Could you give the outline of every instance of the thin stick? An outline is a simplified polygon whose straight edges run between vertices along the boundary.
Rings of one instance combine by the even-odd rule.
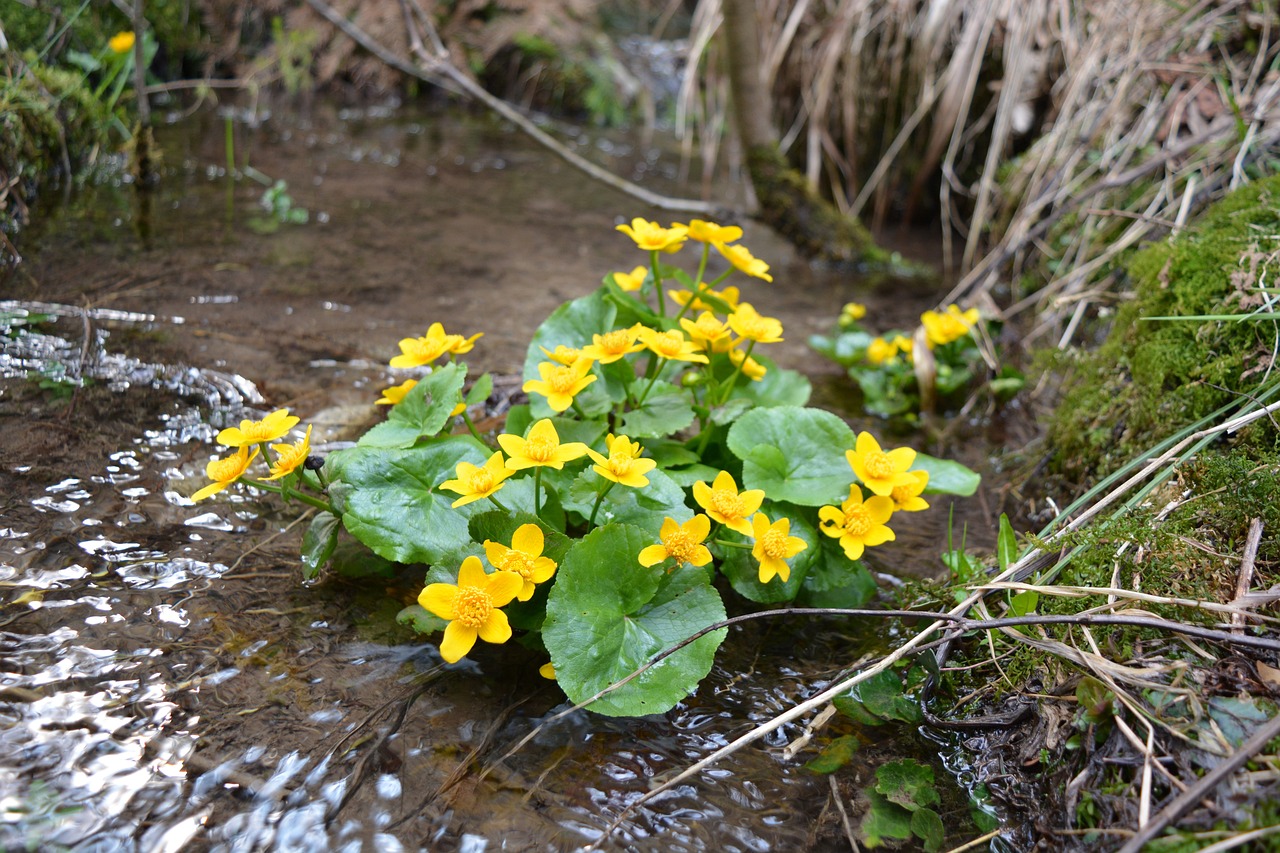
[[[1246,597],[1250,589],[1254,573],[1256,559],[1263,530],[1263,524],[1260,518],[1254,518],[1251,522],[1245,545],[1234,598],[1232,604],[1236,606]],[[1234,632],[1243,633],[1244,613],[1235,613],[1230,617]]]

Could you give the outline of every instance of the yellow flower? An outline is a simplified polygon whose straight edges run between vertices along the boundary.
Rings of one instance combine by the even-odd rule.
[[[531,599],[537,585],[551,579],[558,565],[542,553],[544,546],[544,536],[540,526],[530,523],[520,526],[514,533],[510,547],[490,540],[484,542],[485,553],[491,565],[500,571],[510,572],[522,578],[523,585],[515,597],[522,602]]]
[[[930,347],[947,344],[966,336],[979,319],[978,309],[972,308],[962,312],[957,305],[952,304],[942,313],[927,311],[921,315],[921,323],[925,328]]]
[[[456,467],[456,479],[446,481],[440,484],[439,488],[458,493],[462,496],[450,505],[455,508],[491,496],[505,485],[504,480],[514,474],[514,470],[507,468],[503,461],[502,452],[495,452],[481,467],[462,460]]]
[[[663,359],[703,363],[708,363],[708,358],[699,351],[697,345],[686,339],[681,331],[674,329],[662,332],[642,326],[639,335],[642,344]]]
[[[637,266],[629,273],[615,272],[613,275],[614,283],[621,289],[625,291],[632,292],[640,290],[644,283],[650,268],[643,266]]]
[[[505,466],[513,471],[531,467],[544,466],[562,469],[564,463],[585,456],[588,447],[581,442],[560,443],[558,433],[550,419],[541,419],[530,428],[527,439],[511,434],[499,434],[497,440],[508,456]]]
[[[706,565],[711,562],[712,556],[709,550],[702,543],[710,531],[710,519],[705,515],[699,514],[683,524],[679,524],[669,517],[665,517],[659,533],[660,544],[651,545],[641,550],[637,560],[645,567],[650,567],[669,558],[674,559],[678,565],[688,563],[698,567]]]
[[[728,351],[728,356],[735,366],[740,366],[742,374],[746,376],[753,381],[760,381],[767,374],[767,368],[753,358],[746,356],[745,352],[736,348],[736,345]]]
[[[890,343],[898,352],[902,353],[908,363],[913,362],[913,350],[914,346],[911,338],[901,335],[897,335]]]
[[[408,392],[416,386],[418,380],[409,379],[400,384],[383,389],[381,398],[376,401],[374,405],[395,405],[401,402]]]
[[[210,461],[206,467],[206,474],[213,482],[198,490],[192,497],[192,501],[199,501],[225,489],[231,485],[243,475],[253,460],[259,454],[259,449],[255,447],[250,455],[248,446],[241,446],[235,454],[226,458]]]
[[[670,228],[663,228],[658,223],[637,217],[633,219],[630,225],[617,225],[616,229],[630,236],[639,248],[648,251],[661,251],[673,254],[681,248],[687,237],[687,227],[680,225],[674,225]]]
[[[866,351],[867,360],[872,364],[877,366],[885,364],[895,358],[898,350],[897,346],[880,337],[876,337],[869,344]]]
[[[865,305],[855,302],[848,302],[843,307],[838,322],[839,326],[843,328],[854,324],[861,320],[866,316],[867,310]]]
[[[907,471],[915,461],[916,451],[910,448],[898,448],[888,451],[882,450],[876,439],[868,432],[863,431],[857,436],[855,449],[846,451],[846,457],[854,473],[871,492],[879,496],[889,496],[895,487],[913,484],[914,479]]]
[[[913,512],[928,509],[929,505],[921,496],[928,483],[929,475],[927,471],[918,470],[906,472],[914,480],[909,484],[900,485],[893,488],[889,496],[894,501],[895,511]]]
[[[469,353],[473,350],[475,341],[485,333],[477,333],[467,338],[460,335],[452,335],[448,336],[451,340],[449,351],[458,355]]]
[[[428,585],[418,597],[419,604],[437,616],[448,621],[440,647],[441,656],[448,664],[458,661],[470,651],[478,638],[490,643],[504,643],[511,637],[512,631],[506,614],[498,608],[507,605],[521,589],[524,581],[519,575],[502,571],[486,574],[478,557],[469,555],[460,566],[457,584],[435,583]]]
[[[581,354],[602,364],[610,364],[631,353],[638,352],[644,348],[642,344],[635,343],[643,327],[638,323],[630,327],[612,330],[603,335],[593,334],[593,343],[582,348]]]
[[[743,535],[752,536],[752,528],[749,519],[759,508],[765,495],[763,490],[756,489],[739,492],[733,476],[726,471],[720,471],[710,486],[703,480],[693,483],[693,491],[696,502],[706,511],[710,518]]]
[[[422,366],[429,364],[447,353],[454,352],[465,343],[463,336],[446,334],[441,323],[437,322],[431,324],[426,335],[416,338],[406,338],[399,341],[401,355],[394,357],[389,361],[392,368],[408,368]]]
[[[734,314],[728,318],[728,322],[732,329],[743,338],[761,343],[777,343],[783,341],[782,335],[783,329],[781,322],[776,319],[761,315],[748,303],[742,303]]]
[[[790,523],[789,518],[782,518],[771,525],[767,517],[762,513],[756,513],[751,520],[755,543],[752,550],[752,556],[759,561],[759,583],[767,583],[777,575],[784,583],[789,580],[790,566],[786,561],[807,548],[807,544],[803,539],[789,535]]]
[[[310,453],[310,441],[312,426],[308,425],[305,436],[301,441],[289,444],[281,443],[271,445],[271,449],[275,451],[277,455],[276,462],[270,466],[270,475],[265,480],[273,480],[281,478],[293,472],[305,462]]]
[[[108,46],[111,51],[117,54],[124,54],[134,49],[136,38],[135,33],[130,31],[120,31],[108,41]]]
[[[540,347],[543,353],[551,360],[562,365],[571,365],[582,356],[582,350],[578,348],[568,347],[564,345],[557,345],[554,351],[549,351],[544,347]]]
[[[704,243],[732,243],[740,239],[743,235],[742,228],[735,226],[721,226],[713,222],[694,219],[690,221],[687,227],[689,239]],[[674,223],[677,227],[681,223]]]
[[[259,421],[242,420],[239,427],[226,428],[218,433],[215,440],[220,444],[232,447],[241,447],[275,440],[283,437],[300,421],[299,417],[288,415],[288,409],[279,409],[271,413]]]
[[[640,458],[642,451],[640,444],[632,441],[625,436],[615,436],[611,434],[606,437],[607,458],[593,450],[588,449],[587,453],[594,462],[593,469],[604,478],[623,485],[637,488],[649,485],[649,480],[644,475],[657,466],[656,460]]]
[[[526,392],[535,392],[545,396],[551,409],[558,413],[565,411],[573,404],[574,397],[599,377],[591,373],[592,360],[584,355],[571,365],[560,365],[550,362],[539,363],[538,368],[541,379],[526,381],[521,388]]]
[[[864,503],[861,489],[854,483],[850,488],[850,494],[840,507],[824,506],[819,509],[820,528],[824,534],[838,539],[847,557],[854,561],[861,557],[866,547],[875,546],[895,539],[895,533],[885,524],[893,513],[893,502],[889,497],[875,496],[868,498]]]
[[[678,304],[683,307],[692,300],[693,304],[688,306],[693,311],[717,310],[709,304],[704,302],[699,298],[694,299],[694,294],[688,290],[669,290],[668,295]],[[720,299],[731,308],[731,312],[736,311],[739,304],[740,291],[737,287],[729,286],[720,291],[704,288],[701,292]]]
[[[739,245],[727,245],[723,243],[714,243],[715,248],[736,268],[750,276],[772,282],[773,278],[768,272],[769,265],[762,260],[755,258],[747,248]]]
[[[695,320],[681,317],[680,324],[696,344],[707,352],[726,352],[731,346],[730,334],[731,328],[709,311],[702,311]]]

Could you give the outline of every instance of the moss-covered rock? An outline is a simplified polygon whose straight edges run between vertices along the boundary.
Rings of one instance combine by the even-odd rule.
[[[1183,236],[1145,248],[1126,267],[1134,298],[1119,309],[1112,331],[1102,347],[1078,361],[1049,433],[1059,471],[1079,481],[1109,472],[1138,453],[1242,396],[1257,395],[1264,383],[1274,384],[1280,377],[1271,367],[1277,347],[1277,324],[1270,320],[1157,320],[1152,318],[1248,314],[1264,305],[1260,287],[1270,286],[1270,274],[1280,263],[1280,180],[1278,176],[1241,188],[1213,206]],[[1261,447],[1272,447],[1278,435],[1272,423],[1264,420],[1237,439]]]

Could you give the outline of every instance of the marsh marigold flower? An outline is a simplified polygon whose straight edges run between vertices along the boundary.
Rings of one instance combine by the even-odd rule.
[[[447,353],[464,353],[470,351],[478,334],[469,339],[465,339],[460,335],[446,334],[441,323],[437,322],[431,324],[426,334],[422,337],[401,339],[398,344],[402,354],[394,357],[389,361],[392,368],[409,368],[423,366],[429,364]]]
[[[741,373],[753,381],[760,381],[767,374],[767,368],[755,359],[746,355],[744,351],[737,348],[735,343],[734,347],[728,350],[728,356],[733,364],[741,369]]]
[[[739,491],[732,475],[726,471],[720,471],[710,486],[704,480],[693,483],[693,492],[695,500],[712,519],[745,536],[752,536],[751,516],[760,508],[766,493],[758,489]]]
[[[456,467],[456,479],[444,481],[439,488],[463,495],[450,505],[455,508],[491,496],[505,485],[503,481],[512,475],[515,471],[505,466],[502,452],[495,452],[481,467],[465,461],[459,462]]]
[[[242,420],[239,427],[226,428],[218,433],[215,440],[220,444],[232,447],[239,447],[277,440],[285,436],[299,421],[298,417],[289,415],[288,409],[280,409],[272,412],[259,421]]]
[[[528,380],[521,387],[526,393],[533,392],[544,395],[550,408],[557,413],[565,411],[573,404],[574,397],[599,377],[591,373],[592,360],[584,355],[570,365],[560,365],[550,362],[543,362],[538,365],[540,380]]]
[[[609,364],[619,360],[625,356],[643,349],[643,344],[636,343],[643,326],[638,323],[626,328],[615,329],[604,334],[593,334],[593,343],[581,349],[583,355],[602,364]]]
[[[527,438],[509,434],[497,435],[498,442],[508,456],[505,466],[513,471],[531,467],[544,466],[562,469],[564,463],[584,456],[589,448],[581,442],[560,443],[558,433],[550,419],[541,419],[530,428]]]
[[[789,535],[790,518],[783,518],[771,524],[763,513],[756,513],[752,519],[752,529],[755,542],[751,553],[759,563],[759,583],[767,583],[777,575],[785,584],[789,579],[790,567],[787,561],[808,547],[803,539]]]
[[[921,496],[928,483],[929,475],[927,471],[918,470],[906,472],[913,478],[911,483],[897,486],[893,488],[889,496],[892,500],[896,511],[914,512],[928,509],[929,505]]]
[[[681,330],[673,329],[662,332],[644,326],[640,331],[639,336],[644,346],[663,359],[701,363],[708,363],[708,357],[701,353],[697,345],[687,340]]]
[[[440,647],[441,656],[448,664],[458,661],[470,651],[478,638],[490,643],[504,643],[511,637],[512,631],[506,614],[498,608],[509,603],[522,588],[524,581],[518,574],[502,571],[486,574],[478,557],[468,556],[459,569],[457,584],[435,583],[426,586],[417,599],[420,605],[437,616],[448,621]]]
[[[524,584],[515,597],[521,601],[527,601],[532,597],[537,584],[547,581],[554,575],[558,564],[542,554],[545,541],[543,532],[538,525],[530,523],[519,526],[514,533],[510,547],[488,539],[483,543],[487,559],[498,570],[515,574],[522,578]]]
[[[539,347],[542,351],[550,360],[562,365],[571,365],[582,356],[582,352],[580,348],[569,347],[562,344],[556,346],[553,351],[549,350],[544,347]]]
[[[310,453],[310,439],[313,427],[309,424],[302,440],[294,443],[284,443],[272,444],[271,448],[277,455],[275,463],[270,465],[270,475],[264,479],[269,480],[279,479],[293,472],[304,464]]]
[[[684,524],[680,524],[670,517],[665,517],[659,533],[660,544],[654,544],[642,549],[638,556],[639,563],[646,567],[651,567],[667,559],[674,559],[678,565],[688,563],[696,567],[707,565],[713,559],[710,552],[703,543],[710,530],[710,520],[706,515],[698,514]]]
[[[642,451],[641,445],[622,435],[615,436],[611,434],[606,437],[607,457],[588,448],[587,454],[596,463],[592,469],[606,479],[626,486],[639,488],[650,484],[645,474],[656,467],[656,461],[652,459],[640,458]]]
[[[109,40],[108,46],[111,51],[117,54],[125,54],[134,49],[136,41],[135,33],[131,31],[120,31]]]
[[[211,461],[206,467],[206,474],[213,482],[202,488],[192,495],[192,501],[200,501],[227,488],[243,476],[249,466],[259,453],[259,449],[255,447],[250,454],[248,446],[241,446],[235,454],[225,458]]]
[[[869,343],[865,354],[869,363],[876,366],[883,365],[896,357],[898,350],[897,346],[881,337],[876,337]]]
[[[739,287],[729,286],[720,291],[716,291],[708,288],[701,289],[699,297],[695,297],[694,293],[686,289],[672,290],[666,291],[672,300],[683,307],[687,305],[691,311],[717,311],[718,309],[700,299],[700,295],[707,295],[719,299],[729,307],[729,313],[736,311],[739,304],[740,296]]]
[[[916,451],[910,448],[898,448],[888,451],[882,450],[876,439],[868,432],[863,431],[857,436],[855,449],[846,451],[846,458],[858,479],[875,495],[889,496],[894,488],[912,484],[915,480],[907,471],[915,461]]]
[[[873,496],[864,501],[861,489],[855,484],[851,484],[849,496],[840,507],[824,506],[819,509],[820,529],[826,535],[837,539],[849,559],[856,560],[861,557],[866,547],[875,546],[895,539],[895,534],[886,524],[893,512],[893,502],[889,497]]]
[[[667,253],[673,253],[679,250],[687,238],[687,227],[680,225],[674,225],[670,228],[664,228],[657,223],[638,217],[633,219],[629,225],[618,225],[615,229],[623,232],[633,239],[638,248],[649,251],[661,251]]]
[[[698,315],[697,319],[681,318],[680,323],[692,341],[708,353],[727,351],[731,345],[731,329],[726,323],[720,320],[712,313],[708,311],[703,311]]]
[[[839,326],[843,328],[854,324],[861,320],[866,316],[867,310],[865,305],[855,302],[848,302],[843,307],[838,322]]]
[[[713,222],[694,219],[687,224],[688,238],[703,243],[732,243],[742,238],[743,234],[742,229],[737,226],[722,226]]]
[[[761,315],[748,303],[742,303],[734,314],[729,317],[728,322],[733,331],[743,338],[760,343],[775,343],[782,342],[783,327],[779,320]]]
[[[630,273],[614,272],[613,277],[614,283],[621,289],[625,291],[632,292],[640,290],[642,287],[648,274],[649,268],[645,266],[636,266]]]
[[[715,248],[736,268],[747,275],[771,282],[774,278],[768,273],[769,265],[762,260],[754,257],[746,247],[738,245],[729,245],[722,243],[714,243]]]
[[[921,323],[925,329],[930,347],[947,344],[967,336],[980,317],[978,309],[972,308],[962,312],[956,304],[950,304],[944,312],[927,311],[921,315]]]

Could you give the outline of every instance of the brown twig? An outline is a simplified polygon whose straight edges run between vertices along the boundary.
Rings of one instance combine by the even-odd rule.
[[[1257,555],[1263,530],[1263,524],[1261,518],[1253,518],[1250,524],[1238,577],[1233,604],[1237,604],[1246,598],[1251,587]],[[1241,612],[1231,615],[1232,632],[1237,633],[1243,633],[1244,616]]]

